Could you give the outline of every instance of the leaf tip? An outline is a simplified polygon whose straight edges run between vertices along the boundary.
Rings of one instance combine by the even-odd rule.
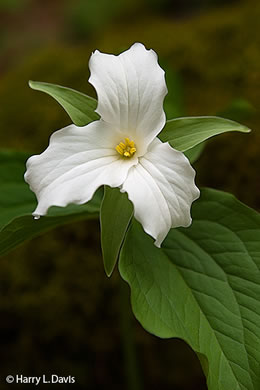
[[[35,82],[33,80],[29,80],[28,83],[29,87],[33,89],[35,89]]]
[[[253,130],[247,127],[248,126],[241,125],[241,127],[240,131],[244,133],[249,133]]]
[[[112,269],[107,267],[104,265],[104,269],[105,269],[106,276],[110,278],[112,275],[114,267]]]

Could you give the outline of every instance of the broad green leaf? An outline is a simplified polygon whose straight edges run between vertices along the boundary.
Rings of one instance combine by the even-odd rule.
[[[121,275],[130,285],[133,310],[137,318],[148,331],[162,338],[177,337],[186,341],[198,355],[206,376],[209,390],[260,390],[260,215],[237,200],[229,194],[213,190],[203,190],[199,200],[195,202],[192,210],[193,222],[189,228],[171,229],[161,249],[155,247],[151,238],[143,232],[142,226],[134,222],[128,232],[121,252],[119,266]]]
[[[97,106],[97,101],[93,98],[75,90],[61,86],[53,84],[33,81],[29,81],[29,85],[32,89],[44,92],[48,94],[56,100],[65,110],[68,114],[75,125],[79,126],[83,126],[91,122],[99,119],[99,117],[95,110]]]
[[[23,242],[59,225],[82,219],[97,217],[102,196],[101,191],[97,192],[92,201],[84,205],[70,205],[64,208],[60,207],[52,207],[49,212],[48,216],[40,218],[40,220],[34,220],[31,214],[36,206],[36,202],[34,194],[30,191],[29,186],[24,182],[23,177],[25,169],[25,162],[29,155],[25,153],[21,153],[6,151],[0,153],[0,252],[1,256]]]
[[[0,189],[1,187],[0,196],[0,230],[13,219],[18,216],[24,215],[32,212],[36,202],[34,194],[29,189],[23,179],[23,175],[25,171],[25,162],[29,156],[27,153],[14,152],[10,151],[0,151]]]
[[[129,201],[126,193],[122,194],[118,188],[112,188],[105,186],[104,197],[101,206],[100,212],[101,234],[101,243],[103,256],[104,266],[107,276],[111,276],[112,273],[118,258],[119,253],[130,221],[133,213],[133,207],[131,202]]]
[[[178,118],[167,121],[165,127],[159,135],[159,138],[164,142],[168,142],[176,149],[184,152],[209,138],[215,135],[231,131],[250,132],[250,129],[236,122],[223,118],[211,116],[205,116],[203,117],[188,117]]]

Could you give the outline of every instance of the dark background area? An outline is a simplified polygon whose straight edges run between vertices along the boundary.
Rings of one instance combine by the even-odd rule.
[[[231,192],[250,207],[260,210],[259,149],[260,137],[259,133],[260,123],[259,105],[260,99],[260,5],[258,1],[230,1],[204,0],[197,1],[143,0],[115,0],[111,2],[104,0],[0,0],[0,144],[2,149],[24,150],[35,154],[43,151],[52,132],[70,123],[70,119],[59,105],[48,96],[32,90],[28,86],[28,79],[55,83],[74,88],[95,96],[95,91],[88,83],[88,62],[91,52],[95,50],[116,54],[138,41],[155,50],[166,73],[169,94],[164,103],[168,118],[184,115],[219,115],[240,121],[254,130],[250,135],[234,133],[222,135],[209,141],[200,159],[195,165],[197,172],[197,184]],[[76,377],[76,385],[59,385],[60,389],[74,386],[79,389],[127,388],[188,390],[206,389],[205,380],[195,353],[181,340],[161,340],[145,332],[130,312],[128,291],[116,271],[110,279],[105,276],[102,263],[98,221],[85,221],[62,227],[27,243],[1,259],[0,286],[0,389],[11,388],[5,382],[5,375],[23,374],[28,376],[55,374],[62,376],[70,375]],[[128,369],[136,354],[137,368]]]

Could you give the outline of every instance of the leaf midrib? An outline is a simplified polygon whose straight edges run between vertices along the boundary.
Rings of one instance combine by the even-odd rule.
[[[222,348],[222,346],[215,332],[217,332],[216,331],[210,323],[206,315],[202,309],[197,299],[193,292],[193,290],[188,284],[186,280],[183,275],[179,269],[179,266],[174,264],[170,259],[167,254],[167,253],[164,252],[167,258],[171,263],[175,265],[189,291],[190,291],[200,310],[209,327],[212,331],[219,347],[219,349],[221,353],[227,362],[230,369],[238,385],[240,390],[244,390],[242,389],[249,390],[241,383],[240,383],[233,369],[231,364],[228,362],[234,363],[242,369],[249,374],[249,371],[246,370],[238,364],[228,359]],[[221,269],[225,275],[226,276],[226,280],[231,290],[238,308],[240,315],[240,319],[243,326],[243,323],[241,313],[237,299],[230,285],[227,275],[220,266],[216,263],[214,259],[212,257],[212,259],[217,266],[217,267]],[[242,328],[244,344],[241,344],[245,350],[247,360],[248,364],[248,368],[250,367],[248,359],[247,352],[244,345],[245,345],[245,340],[244,329],[242,325]],[[179,231],[179,233],[190,240],[190,238],[188,237],[183,233]],[[197,242],[196,243],[196,244],[201,250],[205,252],[203,248],[199,246]],[[249,375],[251,383],[252,387],[253,385],[251,375]],[[207,255],[212,256],[207,253]]]

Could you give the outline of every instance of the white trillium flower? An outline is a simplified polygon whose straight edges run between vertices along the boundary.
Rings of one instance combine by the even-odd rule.
[[[166,119],[163,109],[163,101],[167,91],[163,69],[159,66],[156,53],[152,50],[147,50],[141,43],[136,43],[128,50],[117,56],[106,54],[96,51],[92,54],[89,64],[91,75],[89,81],[96,90],[98,98],[97,114],[102,118],[80,128],[72,124],[56,132],[51,136],[49,146],[42,154],[30,157],[27,163],[26,180],[37,197],[38,203],[33,215],[37,217],[46,214],[50,206],[65,206],[71,203],[82,204],[90,201],[96,190],[103,185],[120,188],[122,192],[126,192],[134,207],[134,216],[142,225],[145,231],[155,239],[155,245],[159,247],[170,229],[176,227],[188,227],[191,223],[190,209],[193,201],[199,197],[199,191],[194,182],[195,172],[183,153],[174,149],[167,143],[161,142],[157,136],[164,126]]]

